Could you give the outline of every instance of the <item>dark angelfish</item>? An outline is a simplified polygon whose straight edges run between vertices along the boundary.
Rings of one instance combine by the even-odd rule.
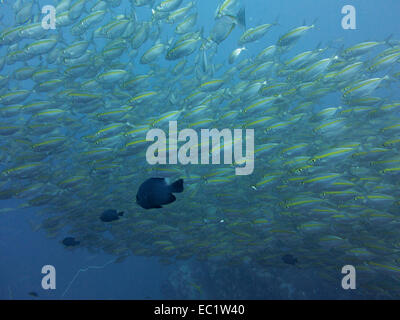
[[[179,193],[183,192],[183,179],[180,179],[169,185],[164,178],[150,178],[141,184],[137,193],[136,197],[136,201],[142,208],[147,209],[158,208],[162,208],[162,205],[170,204],[176,200],[176,197],[172,193]]]

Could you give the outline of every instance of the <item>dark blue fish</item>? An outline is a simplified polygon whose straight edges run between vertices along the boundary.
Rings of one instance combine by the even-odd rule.
[[[282,257],[283,262],[284,262],[291,265],[295,265],[298,261],[298,259],[294,257],[294,256],[290,254],[287,254]]]
[[[124,212],[117,212],[117,211],[113,209],[110,209],[105,211],[101,214],[100,219],[104,222],[109,222],[113,221],[118,220],[120,216],[123,216]]]
[[[76,241],[74,237],[67,237],[63,239],[62,243],[66,246],[75,246],[80,244],[80,241]]]
[[[178,193],[183,192],[183,179],[180,179],[169,185],[164,178],[150,178],[141,184],[137,193],[136,197],[136,201],[141,207],[145,209],[158,208],[162,208],[162,205],[170,204],[176,200],[176,197],[172,193]]]

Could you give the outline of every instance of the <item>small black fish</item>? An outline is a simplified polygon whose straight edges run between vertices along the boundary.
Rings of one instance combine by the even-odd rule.
[[[291,265],[295,265],[298,261],[298,259],[294,257],[294,256],[290,254],[287,254],[282,257],[283,262],[284,262]]]
[[[105,222],[109,222],[113,221],[118,220],[120,216],[123,216],[124,212],[117,212],[117,211],[113,209],[110,209],[105,211],[101,214],[100,219]]]
[[[29,294],[29,295],[34,297],[38,297],[38,294],[37,293],[32,291],[32,292],[27,293]]]
[[[145,209],[158,208],[162,208],[162,205],[170,204],[176,200],[176,197],[171,193],[179,193],[183,192],[183,179],[180,179],[169,185],[164,178],[150,178],[141,184],[137,193],[136,197],[136,201],[141,207]]]
[[[66,246],[75,246],[80,244],[80,241],[76,241],[74,237],[67,237],[63,239],[62,243]]]

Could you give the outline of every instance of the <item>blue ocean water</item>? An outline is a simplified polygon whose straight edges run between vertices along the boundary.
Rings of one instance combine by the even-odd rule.
[[[48,238],[44,230],[32,231],[32,225],[39,225],[44,216],[35,214],[42,208],[20,208],[24,200],[16,199],[0,200],[0,208],[15,208],[14,211],[0,213],[0,299],[205,299],[209,298],[287,299],[327,299],[394,298],[399,296],[381,296],[362,289],[345,291],[340,286],[341,274],[338,266],[337,285],[322,286],[320,277],[316,275],[313,268],[297,269],[292,267],[273,269],[261,286],[254,286],[257,281],[256,272],[252,267],[240,266],[216,266],[195,259],[174,261],[166,266],[156,258],[131,255],[120,263],[114,263],[115,256],[100,252],[89,252],[85,247],[65,248],[60,242],[61,238]],[[245,0],[247,28],[276,21],[280,24],[273,28],[260,40],[245,46],[249,49],[242,54],[249,56],[276,42],[282,34],[304,23],[308,26],[315,21],[316,29],[305,35],[292,51],[291,55],[316,48],[320,43],[338,50],[363,41],[382,41],[392,34],[392,39],[400,39],[398,17],[400,2],[392,0],[379,1],[375,0],[342,1],[328,0],[323,1],[309,0],[298,1],[288,0],[273,1]],[[204,34],[209,34],[212,29],[217,0],[197,0],[198,26],[204,26]],[[227,63],[227,57],[237,46],[237,41],[243,30],[237,26],[226,40],[219,45],[213,63]],[[352,4],[357,9],[357,30],[344,30],[341,26],[342,6]],[[41,268],[45,265],[53,265],[56,269],[56,290],[44,290],[41,286],[42,275]],[[11,0],[1,2],[2,29],[11,26],[14,14]],[[137,18],[144,21],[151,18],[150,7],[137,7],[136,12]],[[129,1],[122,1],[121,5],[113,9],[114,13],[123,13],[130,9]],[[338,96],[327,96],[323,105],[338,105]],[[170,25],[161,22],[161,28],[166,28],[163,40],[173,36]],[[133,67],[138,74],[148,72],[147,66],[138,64]],[[0,75],[12,74],[15,65],[6,65]],[[46,4],[57,5],[56,1],[36,1],[40,7]],[[153,44],[149,41],[141,47],[139,56]],[[161,58],[158,62],[161,67],[169,68],[169,62]],[[3,56],[7,54],[7,46],[1,46],[0,51]],[[29,80],[23,83],[29,91],[33,87]],[[389,89],[398,94],[398,83]],[[119,62],[126,63],[128,59],[125,54]],[[72,36],[67,33],[63,35],[67,42]],[[28,292],[36,292],[38,297],[31,296]],[[14,156],[13,150],[5,150]],[[0,171],[4,169],[4,165],[0,163]],[[131,183],[135,186],[140,182],[136,181]]]

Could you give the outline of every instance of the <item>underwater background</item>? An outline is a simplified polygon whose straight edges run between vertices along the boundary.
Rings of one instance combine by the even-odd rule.
[[[392,0],[336,1],[332,0],[222,1],[230,4],[215,14],[220,1],[196,0],[186,14],[173,23],[166,22],[168,15],[178,9],[156,12],[161,1],[5,1],[0,2],[1,30],[0,113],[0,299],[398,299],[400,295],[400,237],[398,232],[400,209],[400,117],[399,82],[400,32],[398,18],[400,2]],[[168,120],[176,120],[179,128],[255,128],[255,151],[254,172],[248,176],[235,176],[233,165],[178,165],[150,166],[146,161],[144,135],[151,127],[168,129]],[[144,210],[135,203],[137,187],[149,177],[184,178],[185,188],[174,203],[160,209]],[[39,7],[61,4],[71,12],[66,25],[32,35],[17,27],[40,22]],[[357,269],[357,289],[343,290],[341,268],[349,263]],[[356,8],[356,30],[343,30],[341,7],[350,4]],[[56,290],[42,290],[43,265],[53,265],[56,270]],[[239,41],[244,31],[265,24],[271,24],[259,38]],[[98,217],[109,208],[126,212],[118,221],[103,223]],[[175,27],[195,12],[198,21],[182,33],[174,33]],[[140,59],[146,51],[161,42],[160,51],[148,62]],[[274,44],[276,52],[264,58],[256,58],[262,50]],[[67,236],[75,237],[80,245],[68,247],[60,243]],[[297,54],[311,50],[303,63],[290,61]],[[85,18],[99,11],[100,18],[89,24]],[[131,43],[146,28],[143,43]],[[72,45],[87,40],[78,54]],[[189,47],[190,54],[178,51],[182,42]],[[47,49],[40,39],[56,40]],[[246,27],[239,20],[244,6]],[[114,31],[120,21],[127,21],[121,30]],[[179,8],[192,4],[184,0],[179,2]],[[233,49],[244,48],[230,59]],[[352,47],[368,41],[367,48]],[[264,62],[260,73],[251,73]],[[307,26],[302,34],[294,28]],[[213,28],[218,21],[224,21],[217,30]],[[346,73],[351,65],[357,72]],[[302,164],[288,163],[295,158]]]

